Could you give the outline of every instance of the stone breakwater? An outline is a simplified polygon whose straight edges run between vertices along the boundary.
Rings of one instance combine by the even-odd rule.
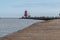
[[[42,22],[40,24],[40,22],[33,24],[30,26],[22,30],[20,30],[11,34],[6,36],[2,38],[0,38],[0,40],[60,40],[60,19],[56,19],[58,20],[53,20]]]

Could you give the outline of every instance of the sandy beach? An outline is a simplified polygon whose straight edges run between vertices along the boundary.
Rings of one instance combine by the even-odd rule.
[[[60,19],[56,19],[58,20],[51,20],[43,22],[40,22],[33,24],[30,26],[22,30],[20,30],[11,34],[6,36],[2,38],[0,38],[0,40],[60,40]]]

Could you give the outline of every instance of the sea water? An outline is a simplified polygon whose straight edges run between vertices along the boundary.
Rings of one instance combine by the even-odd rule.
[[[18,30],[22,30],[27,27],[33,24],[34,23],[38,22],[42,22],[42,20],[38,20],[26,19],[0,19],[0,37],[3,37],[10,34],[11,33],[18,31]]]

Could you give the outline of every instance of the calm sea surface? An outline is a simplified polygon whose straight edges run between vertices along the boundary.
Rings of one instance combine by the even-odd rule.
[[[19,30],[22,30],[23,29],[36,22],[42,22],[42,20],[37,20],[25,19],[0,19],[0,37],[2,37],[11,33],[15,32]]]

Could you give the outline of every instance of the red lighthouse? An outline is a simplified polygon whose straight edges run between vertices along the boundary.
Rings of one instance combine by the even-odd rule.
[[[26,11],[25,9],[24,16],[27,17],[28,17],[27,9]]]

